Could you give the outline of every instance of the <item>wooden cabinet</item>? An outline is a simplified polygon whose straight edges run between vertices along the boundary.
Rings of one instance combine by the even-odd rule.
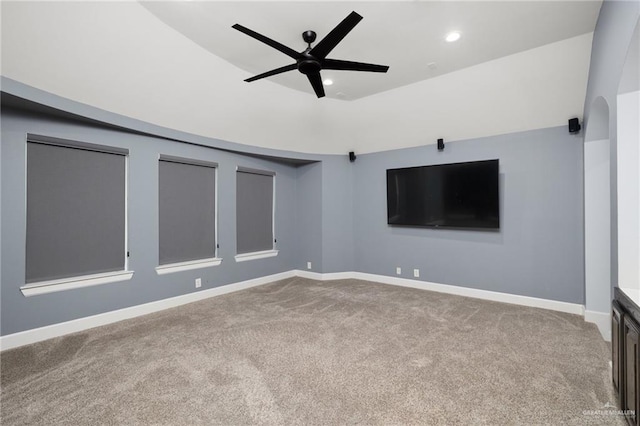
[[[627,418],[630,424],[634,425],[638,425],[638,415],[637,411],[639,406],[638,401],[638,385],[640,382],[638,374],[639,373],[638,362],[638,352],[640,332],[640,328],[636,322],[629,316],[624,316],[623,324],[624,334],[624,392],[623,409],[631,411]]]
[[[622,397],[620,385],[621,381],[620,378],[620,372],[621,346],[622,340],[620,335],[622,322],[621,319],[621,310],[619,304],[614,300],[612,307],[612,322],[611,337],[612,359],[612,378],[614,387],[620,398],[622,401]]]
[[[619,398],[620,408],[625,411],[628,423],[633,426],[640,426],[640,416],[638,412],[640,408],[640,394],[639,390],[640,380],[640,308],[619,289],[615,287],[614,292],[615,297],[612,306],[612,337],[611,341],[612,359],[612,381]]]

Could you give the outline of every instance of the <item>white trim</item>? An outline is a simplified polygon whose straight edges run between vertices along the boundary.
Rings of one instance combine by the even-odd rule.
[[[294,270],[272,275],[191,293],[162,300],[134,306],[100,314],[29,330],[0,337],[0,347],[2,351],[77,332],[160,311],[193,302],[265,284],[295,276]]]
[[[236,262],[242,262],[246,261],[266,258],[273,257],[277,256],[279,251],[274,249],[275,250],[268,250],[248,253],[238,254],[234,257]]]
[[[273,250],[277,250],[277,247],[276,240],[277,242],[275,225],[276,221],[276,185],[275,172],[272,178],[272,246]]]
[[[312,279],[320,281],[325,281],[347,279],[355,279],[355,272],[349,272],[327,273],[322,273],[314,272],[306,270],[295,270],[296,276],[303,278]]]
[[[105,284],[130,280],[135,271],[118,271],[106,273],[89,275],[53,280],[37,282],[24,285],[20,289],[24,296],[28,297],[43,294],[80,288],[85,287]]]
[[[160,275],[178,272],[209,267],[216,266],[221,264],[222,258],[209,258],[205,259],[190,261],[180,262],[169,264],[161,265],[156,267],[155,270],[158,275]]]
[[[215,166],[214,173],[214,254],[215,258],[219,258],[221,261],[219,250],[219,237],[218,224],[219,206],[218,202],[219,192],[219,168]]]
[[[597,326],[600,333],[605,341],[610,342],[611,340],[611,317],[610,313],[606,312],[602,312],[592,311],[586,310],[584,316],[585,322],[593,323]]]
[[[124,202],[125,206],[124,217],[125,221],[124,226],[124,245],[125,243],[124,252],[124,269],[129,271],[130,267],[129,237],[128,226],[129,228],[129,157],[128,153],[125,157],[125,185]]]
[[[356,279],[377,282],[385,284],[407,287],[480,299],[533,307],[551,310],[584,316],[584,306],[579,304],[551,300],[491,291],[451,285],[441,284],[404,278],[394,277],[358,272],[348,272],[324,274],[300,270],[296,270],[296,276],[324,281],[338,279]]]
[[[585,321],[596,323],[604,337],[609,324],[609,314],[590,311],[585,312],[583,305],[509,294],[427,282],[358,272],[320,273],[301,270],[293,270],[276,274],[196,292],[83,318],[8,335],[0,337],[0,350],[5,350],[76,332],[155,312],[193,302],[245,289],[296,276],[323,281],[342,279],[355,279],[372,281],[386,284],[451,294],[481,299],[551,310],[584,316]]]
[[[354,274],[356,279],[375,281],[387,284],[420,289],[474,298],[539,308],[579,315],[584,316],[584,306],[579,304],[551,300],[491,291],[451,285],[441,284],[402,278],[385,276],[356,272]]]

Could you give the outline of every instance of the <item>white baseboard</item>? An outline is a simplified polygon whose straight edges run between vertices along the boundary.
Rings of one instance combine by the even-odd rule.
[[[341,279],[356,279],[377,282],[385,284],[407,287],[456,295],[480,299],[546,309],[584,316],[584,305],[538,298],[491,291],[451,285],[441,284],[404,278],[357,272],[328,273],[326,274],[301,270],[295,270],[295,274],[301,277],[323,281]]]
[[[0,347],[2,351],[77,332],[148,314],[217,296],[265,284],[275,281],[295,276],[295,270],[267,276],[195,292],[170,298],[108,312],[16,333],[0,337]]]
[[[605,341],[610,342],[611,340],[611,317],[610,313],[606,312],[601,312],[585,310],[584,319],[587,322],[594,323],[598,328],[602,336]]]
[[[321,273],[304,270],[294,270],[295,275],[304,278],[312,279],[320,281],[336,280],[345,279],[355,279],[354,272],[349,272],[327,273]]]
[[[583,316],[585,321],[596,324],[603,338],[607,342],[611,342],[610,314],[592,311],[585,311],[584,305],[538,298],[464,287],[421,281],[404,278],[356,272],[349,272],[324,274],[305,271],[295,271],[297,276],[324,281],[336,279],[357,279],[377,282],[385,284],[407,287],[486,300],[551,310]]]
[[[579,304],[551,300],[505,293],[491,291],[458,286],[434,283],[403,278],[354,272],[352,278],[379,282],[381,283],[438,292],[480,299],[545,309],[584,316],[584,306]]]
[[[524,296],[428,282],[396,277],[356,272],[321,273],[302,270],[292,270],[285,272],[195,292],[166,299],[56,324],[16,333],[0,337],[0,347],[2,351],[37,342],[140,316],[197,301],[245,289],[296,276],[321,281],[344,279],[357,279],[456,295],[551,310],[584,316],[586,321],[595,323],[606,341],[610,341],[609,314],[590,311],[585,312],[583,305]]]

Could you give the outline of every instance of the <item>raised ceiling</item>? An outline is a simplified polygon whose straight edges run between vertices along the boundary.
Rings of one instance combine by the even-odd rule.
[[[237,75],[240,80],[293,62],[289,57],[231,28],[232,24],[239,23],[299,51],[307,47],[300,36],[304,30],[317,31],[319,40],[353,10],[365,17],[331,53],[328,57],[390,65],[388,74],[339,71],[322,71],[323,78],[332,78],[334,84],[325,88],[328,98],[354,100],[396,88],[593,31],[602,1],[512,1],[338,2],[334,1],[268,2],[202,2],[182,1],[160,2],[141,2],[143,6],[165,23],[211,53],[247,72]],[[281,86],[313,94],[307,79],[295,71],[268,78]],[[463,35],[459,41],[449,44],[443,39],[449,31],[458,31]],[[269,84],[264,81],[255,81],[252,85]]]
[[[535,21],[517,18],[523,9],[529,19],[539,3],[519,3],[508,13],[511,3],[493,2],[454,3],[444,2],[322,3],[199,3],[179,2],[157,3],[86,1],[54,1],[48,2],[2,1],[2,76],[37,90],[136,120],[203,137],[214,146],[227,142],[246,145],[248,150],[258,147],[299,153],[334,154],[375,152],[434,143],[439,138],[455,141],[566,125],[567,119],[583,115],[595,18],[600,2],[544,1]],[[237,22],[289,45],[301,44],[300,32],[313,28],[321,37],[354,9],[365,17],[332,53],[332,57],[391,65],[389,74],[342,72],[333,76],[336,83],[328,88],[329,97],[317,99],[303,76],[294,71],[282,76],[282,83],[269,78],[250,83],[243,82],[244,78],[287,63],[290,58],[231,28]],[[205,48],[161,19],[182,21],[186,30],[202,35],[213,46]],[[456,28],[464,35],[457,43],[444,45],[444,32]],[[497,24],[493,13],[467,12],[466,7],[474,9],[497,8],[502,24]],[[462,8],[459,12],[436,16],[432,9]],[[492,38],[478,36],[483,31],[493,34]],[[508,27],[521,34],[518,38],[509,33]],[[440,55],[426,44],[440,47]],[[458,17],[468,17],[464,26]],[[454,23],[445,26],[446,16]],[[472,55],[476,64],[467,63]]]

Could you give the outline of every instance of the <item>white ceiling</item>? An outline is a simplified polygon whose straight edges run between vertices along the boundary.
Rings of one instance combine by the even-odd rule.
[[[459,3],[388,2],[382,3],[177,3],[145,4],[135,1],[1,1],[1,76],[76,102],[163,127],[209,138],[214,147],[220,140],[257,147],[300,153],[334,154],[376,152],[435,143],[438,138],[457,141],[566,125],[568,118],[581,117],[585,101],[593,33],[587,33],[489,60],[503,54],[493,44],[504,46],[506,35],[499,36],[493,16],[475,15],[463,26],[455,25],[464,35],[456,45],[444,45],[440,38],[446,33],[443,15],[430,25],[433,15],[428,8],[462,7]],[[231,28],[236,21],[293,47],[299,40],[301,31],[314,28],[321,37],[354,9],[365,17],[331,54],[337,58],[384,63],[392,67],[388,74],[345,72],[335,76],[336,84],[327,90],[334,98],[317,99],[303,76],[294,71],[285,76],[301,90],[288,88],[270,78],[246,84],[244,78],[287,63],[290,58]],[[522,49],[548,39],[548,21],[564,21],[555,34],[572,32],[561,27],[574,28],[580,10],[594,10],[588,29],[592,29],[598,3],[555,1],[542,6],[568,10],[560,17],[539,12],[539,22],[525,25],[512,14],[501,20],[519,28],[531,28],[530,35],[509,49]],[[185,29],[207,36],[208,43],[221,49],[214,54],[159,19],[149,8],[164,10],[173,19],[185,22]],[[433,59],[432,51],[417,43],[412,31],[431,39],[434,46],[441,45],[440,58]],[[509,8],[512,3],[465,3],[466,7]],[[494,38],[481,41],[473,32],[493,30]],[[417,71],[419,65],[437,62],[436,72]],[[471,57],[483,62],[457,70]],[[346,94],[342,99],[360,99],[346,102],[334,96],[338,90]],[[462,10],[451,19],[457,22],[456,16],[473,16]],[[517,6],[536,8],[536,3],[521,3]],[[470,42],[475,47],[467,53],[462,53]],[[427,37],[434,25],[443,27]],[[319,23],[306,25],[311,16]]]
[[[302,31],[311,30],[318,32],[317,42],[353,10],[364,18],[330,54],[331,58],[390,65],[388,74],[341,71],[322,71],[323,78],[332,78],[335,84],[325,88],[328,97],[344,100],[354,100],[396,88],[593,31],[602,1],[486,1],[338,2],[334,1],[266,2],[232,2],[152,1],[141,4],[166,24],[211,53],[248,72],[238,74],[239,80],[294,62],[290,58],[274,49],[231,28],[233,24],[238,23],[299,51],[307,47],[301,36]],[[268,79],[285,87],[313,94],[307,79],[295,70]],[[461,39],[454,43],[444,42],[444,36],[453,29],[462,33]],[[269,84],[262,80],[246,84],[258,85]]]

